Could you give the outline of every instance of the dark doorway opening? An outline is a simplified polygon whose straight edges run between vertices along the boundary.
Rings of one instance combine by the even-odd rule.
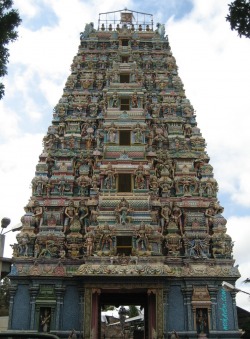
[[[119,145],[125,146],[129,146],[131,144],[130,131],[126,130],[120,130],[119,135]]]
[[[132,191],[132,187],[131,174],[118,174],[118,192],[130,192]]]
[[[128,56],[122,56],[121,59],[122,63],[128,63],[129,61],[129,60]]]
[[[130,81],[130,75],[128,74],[120,74],[120,83],[129,83]]]
[[[126,254],[124,255],[129,256],[131,255],[132,247],[132,237],[130,236],[118,236],[117,239],[117,254],[119,255],[121,255]]]
[[[125,111],[131,110],[130,109],[130,107],[129,98],[121,98],[120,103],[121,103],[120,106],[120,110]]]
[[[123,39],[122,42],[122,46],[128,46],[129,42],[129,40],[125,39]]]
[[[144,320],[148,318],[148,297],[145,290],[128,290],[124,292],[119,292],[116,290],[110,290],[110,291],[102,293],[100,295],[99,319],[101,320],[99,323],[99,333],[102,335],[97,337],[100,338],[113,339],[124,338],[149,339],[149,326],[147,321]],[[126,320],[122,323],[119,311],[123,306],[126,310]],[[138,311],[137,315],[135,315],[130,311],[136,307]],[[103,316],[106,314],[112,314],[115,316]],[[114,310],[110,312],[106,310]]]

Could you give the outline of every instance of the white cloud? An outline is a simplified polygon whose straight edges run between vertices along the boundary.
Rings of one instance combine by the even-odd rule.
[[[208,154],[211,158],[210,162],[214,169],[215,177],[219,183],[220,193],[227,195],[228,199],[240,206],[250,206],[249,189],[250,158],[247,145],[250,145],[249,120],[250,105],[249,96],[249,83],[250,65],[248,60],[250,53],[249,40],[237,37],[235,32],[231,32],[229,24],[225,20],[227,9],[227,1],[203,1],[195,0],[195,9],[182,20],[177,22],[170,20],[167,25],[166,30],[169,35],[170,43],[179,68],[179,73],[184,83],[187,95],[197,112],[197,121],[202,133],[206,140],[208,147]],[[237,283],[237,287],[250,292],[250,284],[242,284],[243,280],[250,276],[249,264],[250,260],[249,246],[250,230],[250,214],[244,218],[237,215],[228,219],[228,231],[235,243],[233,254],[242,276]],[[244,293],[237,293],[237,303],[242,307],[250,310],[249,298]],[[226,213],[232,214],[229,208]]]
[[[235,217],[237,216],[230,218],[229,217],[227,225],[228,233],[232,238],[234,242],[234,248],[233,250],[235,262],[236,265],[239,265],[239,270],[241,274],[241,278],[237,282],[236,287],[250,293],[250,284],[244,284],[243,281],[250,277],[250,264],[249,237],[250,233],[249,229],[250,221],[250,216],[244,217]],[[250,307],[249,296],[243,293],[237,293],[237,303],[242,307],[250,311]]]
[[[27,204],[31,194],[30,184],[35,172],[35,167],[42,150],[42,135],[40,134],[35,135],[27,134],[25,135],[21,135],[11,138],[6,142],[0,145],[0,155],[1,161],[0,172],[1,202],[0,217],[9,217],[11,220],[11,225],[15,225],[19,223],[21,218],[24,213],[23,207]],[[7,245],[14,242],[14,234],[9,233],[6,237],[5,255],[9,257],[12,253],[11,248]]]
[[[0,129],[0,135],[3,140],[4,140],[15,137],[18,134],[19,130],[18,124],[20,120],[20,117],[19,117],[17,112],[14,112],[5,106],[3,101],[0,101],[1,120]]]
[[[18,8],[19,12],[20,12],[20,16],[26,18],[24,17],[30,18],[34,17],[39,11],[38,1],[36,0],[24,0],[26,1],[20,0],[15,0],[14,7],[14,8]]]
[[[167,33],[169,34],[170,44],[179,66],[179,72],[185,86],[187,95],[197,112],[197,121],[203,135],[207,141],[208,153],[211,158],[211,163],[215,171],[215,176],[219,183],[221,192],[227,192],[233,201],[250,206],[248,183],[250,160],[249,153],[246,146],[250,144],[249,121],[250,102],[248,98],[249,94],[249,83],[250,65],[248,60],[250,53],[249,41],[238,37],[230,30],[230,26],[225,20],[227,9],[227,1],[213,1],[205,2],[196,0],[194,10],[181,21],[170,20],[167,25]]]

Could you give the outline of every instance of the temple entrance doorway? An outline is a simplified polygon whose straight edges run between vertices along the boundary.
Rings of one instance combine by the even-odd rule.
[[[151,339],[156,328],[156,295],[147,289],[99,289],[96,294],[96,290],[92,295],[92,333],[96,333],[96,338],[104,339]]]

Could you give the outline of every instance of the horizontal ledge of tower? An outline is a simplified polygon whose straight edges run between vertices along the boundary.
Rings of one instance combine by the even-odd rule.
[[[117,158],[115,163],[112,162],[112,168],[113,170],[124,169],[128,171],[129,172],[134,169],[137,169],[139,164],[141,164],[141,162],[135,161],[137,160],[131,162],[130,160],[130,166],[124,165],[125,164],[119,162],[119,158],[118,160]],[[109,162],[106,163],[108,164],[101,164],[100,167],[100,171],[104,170],[108,168]],[[144,163],[142,164],[144,169],[145,170],[150,170],[150,165]]]
[[[157,34],[156,32],[151,29],[147,30],[148,29],[144,29],[134,28],[135,29],[121,27],[117,30],[116,27],[112,27],[112,30],[109,30],[109,28],[105,28],[104,30],[100,28],[94,32],[90,34],[90,39],[97,37],[111,37],[114,33],[118,34],[117,38],[112,40],[118,40],[119,38],[123,39],[128,39],[128,37],[133,35],[135,32],[139,38],[140,36],[140,35],[145,38],[147,36],[151,38]],[[133,39],[138,41],[138,38]],[[130,47],[128,46],[121,46],[124,47]]]
[[[115,120],[115,128],[118,129],[125,130],[129,127],[135,127],[139,122],[141,128],[142,127],[146,127],[148,126],[146,122],[145,121],[145,116],[144,119],[140,121],[120,121],[116,119]],[[103,122],[103,124],[104,127],[110,127],[114,124],[114,120],[104,119],[107,121]]]
[[[119,93],[119,96],[123,96],[132,94],[133,92],[129,92],[130,87],[131,89],[131,91],[134,91],[134,89],[141,89],[141,91],[139,93],[137,90],[137,94],[139,95],[143,95],[146,91],[146,89],[144,90],[140,88],[142,87],[141,83],[133,82],[126,82],[128,83],[122,82],[124,83],[118,82],[110,82],[110,83],[105,89],[105,90],[107,93],[108,94],[114,94],[114,92],[112,92],[112,90]],[[120,94],[119,90],[123,91]],[[124,91],[126,88],[126,92]]]
[[[108,110],[105,115],[105,118],[112,118],[112,116],[117,119],[122,119],[126,120],[126,116],[130,117],[143,117],[145,121],[145,114],[142,109],[140,110],[132,110],[126,111],[126,113],[118,110],[114,111]]]

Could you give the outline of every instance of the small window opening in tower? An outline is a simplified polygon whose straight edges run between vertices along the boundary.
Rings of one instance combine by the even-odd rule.
[[[129,83],[130,81],[130,75],[128,74],[120,74],[120,83]]]
[[[126,111],[130,110],[130,105],[129,98],[121,98],[120,103],[120,110],[122,111]]]
[[[130,131],[128,130],[120,130],[119,135],[119,145],[125,146],[129,146],[131,144]]]
[[[127,174],[121,173],[119,174],[118,175],[118,192],[131,192],[132,190],[131,184],[132,186],[131,174]]]
[[[121,62],[124,63],[128,63],[129,59],[128,56],[122,56],[121,58]]]
[[[129,40],[125,39],[123,39],[122,42],[122,46],[128,46],[129,42]]]
[[[130,236],[118,236],[117,239],[117,254],[124,254],[128,256],[131,255],[132,247],[132,237]]]

